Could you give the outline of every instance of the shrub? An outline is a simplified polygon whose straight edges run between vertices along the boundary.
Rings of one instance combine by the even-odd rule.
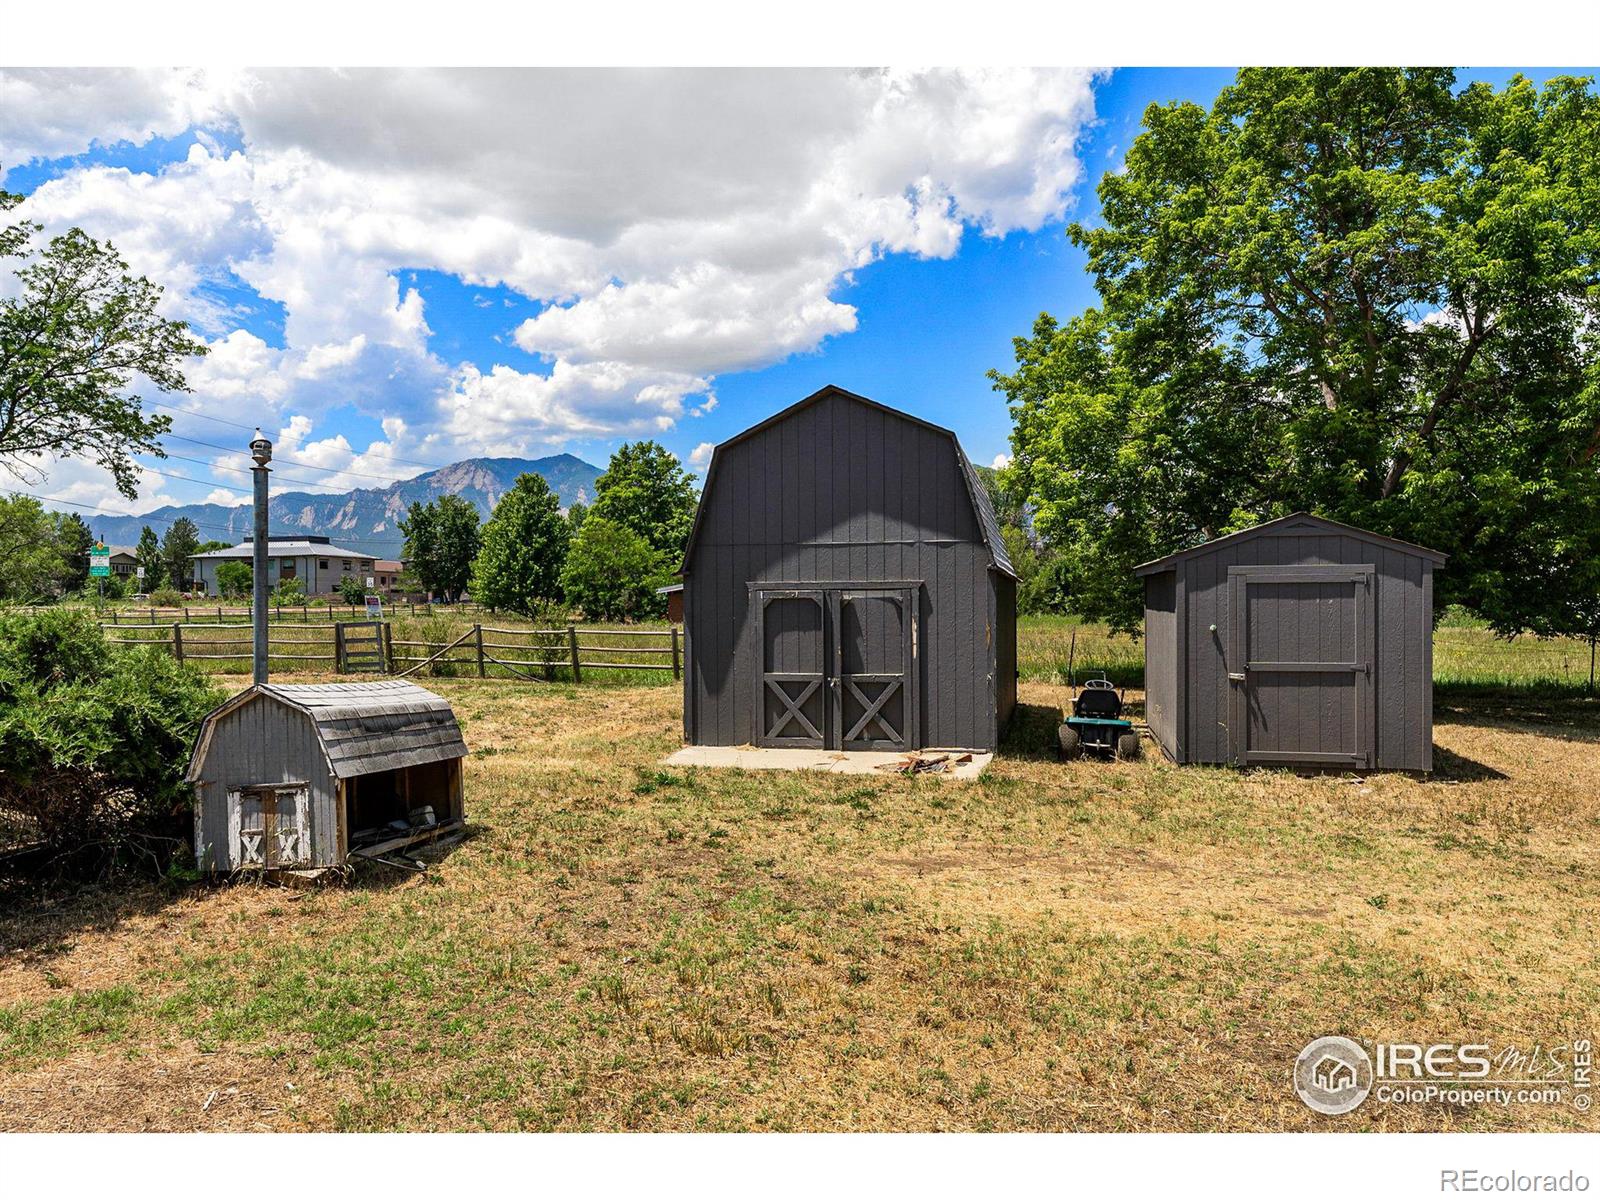
[[[365,602],[366,591],[362,580],[352,576],[342,576],[336,589],[345,603],[354,606],[360,606]]]
[[[304,582],[297,576],[288,576],[280,579],[270,596],[270,603],[277,605],[290,605],[299,606],[305,603],[306,595]]]
[[[224,598],[234,598],[250,596],[253,585],[253,569],[249,563],[234,560],[220,562],[216,569],[216,579],[219,592]]]
[[[0,807],[29,818],[48,847],[78,853],[79,863],[127,857],[136,845],[151,854],[153,845],[173,847],[184,832],[192,797],[183,775],[200,718],[222,698],[201,672],[154,648],[114,653],[90,614],[54,610],[36,615],[0,615]]]
[[[157,607],[179,607],[183,602],[183,595],[175,588],[168,586],[162,586],[150,593],[150,603]]]

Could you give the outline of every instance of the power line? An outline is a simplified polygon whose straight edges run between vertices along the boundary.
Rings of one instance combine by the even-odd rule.
[[[155,406],[188,416],[194,416],[251,432],[259,427],[201,413],[158,401],[151,401]],[[439,464],[407,459],[391,456],[390,461],[434,469],[443,469],[454,464]],[[280,423],[279,428],[281,434],[282,427]],[[175,437],[180,435],[170,434]]]
[[[335,474],[348,475],[374,479],[390,485],[406,482],[415,477],[399,478],[392,478],[344,468],[332,468],[300,460],[285,457],[278,460],[294,465]],[[171,433],[161,435],[188,443],[222,451],[226,453],[245,453],[242,448],[222,445]]]
[[[250,474],[250,469],[217,464],[191,456],[187,456],[173,453],[168,453],[163,456],[167,459],[173,459],[198,464],[213,470],[229,471],[240,474]],[[273,478],[277,481],[300,483],[310,487],[320,487],[329,486],[326,481],[314,481],[279,474],[274,472]],[[337,492],[319,493],[328,496],[336,496],[342,494]],[[159,474],[154,468],[145,468]],[[195,482],[204,482],[197,479]],[[141,462],[140,466],[145,467]]]

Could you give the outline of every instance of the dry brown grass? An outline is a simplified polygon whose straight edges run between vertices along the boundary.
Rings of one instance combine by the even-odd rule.
[[[1061,764],[1027,749],[1044,743],[1065,690],[1025,684],[1016,744],[980,782],[662,769],[658,760],[678,742],[679,698],[672,688],[595,689],[438,679],[467,725],[469,815],[479,831],[418,878],[373,869],[348,888],[301,893],[256,886],[61,892],[0,913],[0,1128],[11,1129],[1552,1129],[1593,1127],[1571,1109],[1386,1108],[1373,1103],[1334,1121],[1303,1108],[1287,1083],[1294,1054],[1314,1035],[1555,1043],[1592,1030],[1600,1007],[1595,840],[1600,831],[1600,721],[1570,713],[1439,712],[1440,776],[1432,781],[1175,768],[1162,762]]]

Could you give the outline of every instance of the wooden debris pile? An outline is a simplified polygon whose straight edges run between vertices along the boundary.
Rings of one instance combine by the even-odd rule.
[[[902,756],[896,761],[879,765],[876,770],[899,774],[942,773],[958,765],[972,761],[973,755],[969,752],[913,751]]]

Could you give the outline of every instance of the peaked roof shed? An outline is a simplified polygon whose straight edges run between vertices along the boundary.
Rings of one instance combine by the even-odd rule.
[[[1235,763],[1430,771],[1432,766],[1432,669],[1433,571],[1447,560],[1438,552],[1300,511],[1136,567],[1145,584],[1147,724],[1166,754],[1179,763]]]
[[[1015,579],[985,487],[951,431],[830,385],[718,446],[713,455],[684,559],[685,737],[690,744],[893,750],[937,746],[993,749],[1016,700]]]
[[[353,848],[430,837],[462,820],[461,762],[468,751],[448,701],[403,679],[356,683],[254,685],[227,700],[203,719],[186,777],[195,787],[195,848],[201,867],[215,871],[283,867],[324,867],[342,863]],[[431,808],[432,822],[413,816]]]

